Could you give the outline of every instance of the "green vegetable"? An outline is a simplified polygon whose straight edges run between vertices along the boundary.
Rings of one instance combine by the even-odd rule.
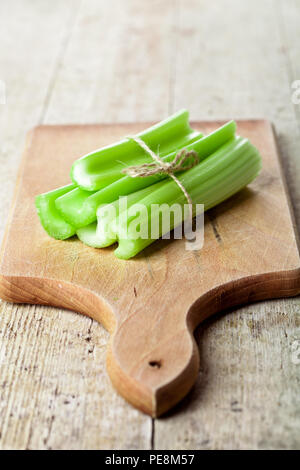
[[[64,219],[78,228],[83,227],[95,221],[97,209],[99,205],[109,203],[115,200],[120,196],[124,196],[153,184],[167,177],[164,173],[143,178],[133,178],[129,176],[124,176],[100,191],[93,193],[77,188],[60,197],[56,201],[56,206]],[[188,150],[194,150],[198,153],[200,158],[203,159],[207,157],[235,135],[236,125],[234,121],[230,121],[218,129],[207,136],[200,138],[193,142],[185,144],[182,140],[180,146],[176,150],[163,157],[164,162],[173,160],[177,152],[184,147]],[[151,161],[149,156],[147,161]],[[146,161],[145,155],[144,162]]]
[[[131,165],[138,165],[152,160],[135,142],[125,139],[121,141],[86,155],[74,162],[71,171],[71,179],[75,183],[82,189],[89,191],[93,191],[101,189],[112,183],[122,177],[121,170]],[[172,151],[183,146],[189,141],[193,139],[198,139],[202,134],[191,129],[189,125],[189,114],[185,109],[159,123],[137,134],[154,152],[158,152],[162,155],[166,155]]]
[[[151,157],[133,140],[125,139],[115,144],[105,147],[81,158],[73,164],[71,172],[72,184],[54,190],[36,197],[37,211],[43,227],[51,237],[63,240],[77,234],[80,240],[93,247],[105,247],[118,242],[115,254],[118,258],[128,259],[136,255],[146,247],[183,221],[188,212],[181,210],[187,205],[187,199],[182,190],[170,176],[161,173],[145,177],[133,178],[122,173],[123,168],[152,162]],[[146,144],[166,162],[172,161],[183,148],[197,152],[200,162],[192,168],[178,172],[176,176],[192,199],[194,216],[203,210],[207,210],[233,195],[253,180],[261,169],[261,158],[258,151],[247,139],[235,136],[236,124],[232,120],[204,138],[201,133],[191,129],[188,122],[188,112],[183,110],[154,126],[138,134]],[[169,210],[167,215],[170,224],[165,225],[165,219],[162,215],[163,206]],[[169,209],[177,203],[177,213]],[[145,235],[146,228],[146,237],[137,236],[141,229]],[[154,226],[158,230],[153,233]]]
[[[40,219],[42,225],[46,232],[52,237],[58,239],[66,239],[74,235],[76,231],[75,227],[74,227],[63,219],[63,218],[57,210],[55,205],[55,201],[58,197],[68,193],[69,192],[74,189],[75,185],[71,184],[52,191],[36,196],[35,202],[37,210],[38,215]]]
[[[190,195],[194,204],[204,204],[205,211],[230,197],[252,181],[260,171],[261,165],[261,158],[258,151],[247,139],[236,137],[225,144],[194,168],[181,173],[178,177]],[[119,245],[115,252],[116,257],[123,259],[128,259],[136,255],[157,238],[163,235],[162,225],[160,220],[158,237],[145,239],[139,238],[135,239],[134,223],[136,216],[129,216],[127,212],[123,212],[115,218],[109,218],[105,221],[98,219],[98,223],[105,223],[113,228],[109,235],[111,243],[118,241]],[[185,196],[173,180],[168,180],[151,186],[151,192],[137,201],[147,208],[147,213],[138,218],[140,225],[145,224],[148,228],[149,235],[151,232],[151,225],[154,221],[154,216],[150,209],[152,204],[172,204],[176,203],[182,206],[187,203]],[[183,217],[171,220],[171,227],[183,220]],[[96,223],[87,229],[90,234],[93,230],[97,233]],[[124,239],[122,234],[127,231],[127,235]]]
[[[77,230],[76,234],[81,241],[87,245],[97,248],[102,248],[112,245],[117,239],[117,234],[114,225],[115,219],[114,215],[119,216],[123,211],[119,204],[120,198],[108,204],[104,204],[98,207],[97,216],[98,223],[94,222]],[[148,186],[148,187],[130,194],[127,198],[127,208],[139,202],[143,198],[151,194],[153,190],[153,186]],[[156,183],[155,187],[164,184],[164,182]]]
[[[112,202],[120,195],[126,195],[139,189],[148,186],[153,183],[166,176],[148,178],[140,179],[133,179],[122,174],[120,179],[100,190],[95,192],[87,191],[77,187],[72,191],[60,197],[56,201],[56,206],[64,219],[78,228],[83,227],[96,220],[96,213],[97,209],[100,204]],[[176,139],[177,145],[183,145],[175,148],[184,148],[195,141],[195,137],[189,138],[185,136],[180,142]],[[164,160],[173,159],[177,151],[163,157]],[[140,164],[150,160],[145,155]],[[203,135],[199,133],[199,140]]]

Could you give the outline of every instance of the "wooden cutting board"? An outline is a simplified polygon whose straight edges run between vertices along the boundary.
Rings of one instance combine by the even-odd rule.
[[[40,225],[34,208],[34,195],[67,183],[70,166],[74,159],[88,152],[145,128],[146,124],[110,125],[44,126],[37,127],[29,134],[2,250],[0,270],[0,296],[7,301],[51,305],[71,309],[90,316],[103,324],[111,333],[111,340],[108,346],[107,363],[109,375],[118,392],[136,407],[153,416],[161,415],[185,396],[195,381],[199,366],[199,352],[193,336],[194,329],[202,321],[217,312],[235,306],[264,299],[298,295],[300,291],[300,261],[292,219],[279,165],[275,142],[271,126],[267,121],[240,121],[237,132],[248,137],[259,149],[263,157],[263,172],[249,187],[208,213],[206,217],[204,246],[199,252],[185,251],[185,240],[159,240],[134,259],[126,261],[116,259],[111,248],[99,250],[85,246],[75,238],[68,241],[57,241],[49,238]],[[198,122],[193,125],[207,134],[222,122]]]

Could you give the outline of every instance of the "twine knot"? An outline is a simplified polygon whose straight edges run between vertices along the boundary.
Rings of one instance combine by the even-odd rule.
[[[192,218],[192,199],[183,185],[180,181],[174,174],[176,172],[191,169],[199,163],[199,157],[196,151],[193,150],[189,151],[182,149],[177,153],[172,161],[168,162],[163,161],[159,156],[159,155],[152,151],[145,142],[136,136],[128,136],[127,138],[137,143],[147,154],[151,156],[154,161],[150,163],[146,163],[135,166],[130,166],[122,170],[122,173],[126,174],[131,177],[146,177],[161,173],[171,177],[183,192],[188,202],[190,214]],[[190,160],[189,164],[186,163]]]

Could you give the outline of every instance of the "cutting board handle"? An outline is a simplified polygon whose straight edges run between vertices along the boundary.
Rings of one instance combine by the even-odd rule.
[[[139,334],[133,334],[137,327],[137,320],[136,315],[131,316],[129,320],[117,326],[116,330],[111,339],[108,350],[107,359],[107,368],[113,384],[120,394],[127,400],[146,413],[156,417],[162,414],[169,409],[188,393],[195,381],[199,370],[199,354],[197,345],[192,332],[186,324],[174,326],[170,330],[170,334],[166,336],[164,327],[157,330],[147,328],[151,323],[143,321],[143,315],[138,314],[140,322]]]
[[[196,327],[204,320],[216,313],[235,306],[270,298],[276,298],[299,295],[300,291],[300,268],[295,270],[245,277],[216,287],[200,296],[191,306],[184,317],[179,310],[182,307],[174,305],[168,313],[162,305],[162,311],[152,312],[150,308],[144,309],[142,303],[123,321],[117,322],[114,310],[106,300],[98,294],[80,286],[58,280],[0,275],[0,297],[6,301],[57,306],[80,312],[103,324],[111,334],[107,357],[108,372],[115,387],[124,398],[136,407],[156,418],[171,408],[185,396],[196,381],[199,368],[199,351],[193,334]],[[151,314],[152,322],[147,318]],[[183,320],[175,322],[175,318]]]
[[[194,332],[197,326],[206,319],[219,312],[260,300],[298,295],[300,291],[300,269],[286,272],[274,273],[245,277],[216,287],[200,296],[191,306],[186,314],[185,321],[177,323],[170,323],[170,314],[177,318],[184,318],[182,314],[176,313],[176,306],[172,306],[172,312],[156,312],[156,321],[147,321],[149,310],[142,309],[135,311],[124,321],[116,326],[109,345],[107,359],[108,372],[115,387],[124,398],[143,411],[155,417],[159,416],[171,408],[185,396],[196,381],[199,369],[199,349],[194,337]]]

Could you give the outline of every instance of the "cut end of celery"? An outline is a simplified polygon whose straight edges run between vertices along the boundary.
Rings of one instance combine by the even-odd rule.
[[[53,201],[50,201],[43,197],[44,195],[36,196],[35,203],[37,209],[37,213],[39,217],[41,224],[49,236],[58,240],[64,240],[74,236],[76,231],[74,227],[66,222],[60,215],[56,209],[54,205]]]
[[[98,189],[97,186],[93,180],[92,176],[85,167],[85,163],[83,159],[79,164],[77,160],[74,162],[71,168],[70,175],[70,177],[74,184],[78,185],[81,189],[88,191],[94,191]]]
[[[98,248],[104,248],[111,245],[117,240],[106,237],[105,238],[101,237],[97,231],[97,222],[95,222],[91,224],[82,228],[78,229],[76,233],[79,239],[85,244],[91,247]]]
[[[90,204],[85,204],[89,200],[88,197],[94,194],[87,191],[82,190],[77,187],[71,191],[59,197],[55,200],[55,204],[56,208],[65,221],[77,228],[77,229],[85,226],[90,224],[96,220],[96,210],[98,206],[94,207]]]
[[[119,259],[127,260],[135,256],[138,252],[138,251],[134,242],[130,240],[121,240],[118,246],[114,252],[114,255]]]

